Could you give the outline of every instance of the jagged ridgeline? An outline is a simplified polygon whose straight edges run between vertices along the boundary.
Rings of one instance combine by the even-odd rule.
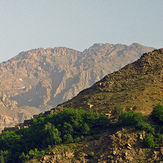
[[[14,126],[15,123],[22,122],[26,119],[28,119],[34,115],[44,111],[52,108],[59,104],[68,100],[75,96],[82,90],[91,86],[96,82],[103,78],[106,75],[120,69],[127,64],[132,62],[138,59],[142,54],[153,50],[155,48],[146,47],[136,43],[134,43],[130,46],[118,44],[115,45],[107,43],[105,44],[95,44],[89,48],[81,52],[71,49],[63,47],[49,48],[45,49],[41,48],[27,51],[21,53],[15,57],[7,61],[0,64],[0,124],[1,124],[0,128],[1,130],[6,126]]]

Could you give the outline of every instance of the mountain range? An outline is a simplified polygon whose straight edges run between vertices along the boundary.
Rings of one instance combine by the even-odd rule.
[[[95,104],[94,99],[98,99],[101,104],[101,111],[106,109],[105,104],[102,103],[106,101],[100,93],[101,90],[105,90],[105,92],[109,92],[107,108],[108,107],[115,105],[119,102],[117,96],[118,95],[111,96],[112,92],[124,90],[127,95],[124,99],[125,103],[127,99],[129,106],[125,106],[126,110],[132,107],[140,108],[135,104],[131,106],[132,99],[137,98],[138,94],[131,98],[129,89],[133,89],[133,85],[128,86],[124,79],[128,78],[129,83],[138,76],[134,70],[131,76],[127,76],[131,70],[124,68],[118,74],[113,72],[118,70],[125,66],[125,65],[135,61],[144,53],[154,50],[154,48],[143,46],[137,43],[134,43],[130,46],[118,44],[113,44],[105,43],[107,44],[98,43],[100,44],[95,44],[82,52],[64,47],[59,47],[43,49],[44,48],[35,49],[23,52],[9,60],[0,64],[0,127],[1,131],[5,126],[12,126],[16,123],[20,122],[31,117],[35,114],[48,110],[68,100],[77,95],[80,91],[93,85],[92,89],[99,94],[90,98],[89,95],[84,96],[79,100],[77,105],[88,106],[97,109],[98,105]],[[106,75],[112,73],[109,77],[107,76],[101,81],[95,84],[94,83],[100,80]],[[67,106],[76,106],[76,104],[71,102],[72,103],[66,103]],[[144,66],[140,67],[140,71],[144,70]],[[120,77],[123,75],[120,75],[125,73],[127,77]],[[141,89],[146,87],[145,82]],[[139,63],[138,65],[133,69],[139,68]],[[151,81],[157,80],[151,77]],[[110,81],[110,76],[114,77]],[[106,83],[109,79],[110,84]],[[100,87],[96,88],[98,84]],[[119,94],[119,96],[125,96],[120,94]],[[85,102],[87,98],[89,101]],[[80,96],[79,94],[76,98]],[[139,83],[137,83],[138,87]]]

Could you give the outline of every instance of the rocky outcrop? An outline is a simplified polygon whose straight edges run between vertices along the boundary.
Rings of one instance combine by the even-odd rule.
[[[90,86],[103,77],[107,74],[119,69],[125,65],[136,60],[144,53],[154,49],[143,46],[135,43],[129,46],[117,44],[118,45],[108,44],[95,44],[91,47],[81,52],[71,49],[63,47],[50,48],[44,49],[43,48],[35,49],[24,52],[9,60],[0,64],[0,119],[1,129],[6,126],[11,126],[15,123],[20,122],[31,117],[35,114],[39,114],[39,113],[52,108],[61,103],[70,99],[76,95],[82,90]],[[91,107],[94,105],[90,104],[89,106]]]

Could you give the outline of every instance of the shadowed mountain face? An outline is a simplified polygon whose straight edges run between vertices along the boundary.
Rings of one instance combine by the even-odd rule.
[[[0,129],[3,129],[4,126],[13,126],[17,122],[21,122],[25,119],[29,118],[33,115],[44,111],[56,106],[57,104],[61,103],[70,99],[76,95],[82,90],[89,87],[96,82],[103,78],[106,74],[111,73],[121,68],[127,64],[132,62],[138,59],[142,54],[153,50],[153,48],[145,47],[139,44],[135,43],[129,46],[117,44],[118,45],[108,44],[95,44],[91,47],[81,52],[71,49],[63,47],[60,47],[44,49],[41,48],[22,52],[18,55],[10,60],[7,61],[0,64],[0,125],[1,123]]]

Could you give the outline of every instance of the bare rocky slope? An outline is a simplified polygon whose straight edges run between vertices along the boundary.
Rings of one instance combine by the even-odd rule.
[[[71,49],[63,47],[50,48],[44,49],[42,48],[30,50],[25,52],[21,52],[20,54],[9,60],[0,64],[0,127],[1,131],[5,126],[14,126],[15,123],[20,122],[31,117],[35,114],[39,114],[39,113],[49,109],[75,96],[82,90],[89,87],[96,82],[103,78],[106,74],[111,73],[136,60],[144,53],[152,50],[155,48],[145,47],[136,43],[134,43],[130,46],[118,44],[115,45],[107,43],[105,44],[95,44],[89,48],[81,52]]]

